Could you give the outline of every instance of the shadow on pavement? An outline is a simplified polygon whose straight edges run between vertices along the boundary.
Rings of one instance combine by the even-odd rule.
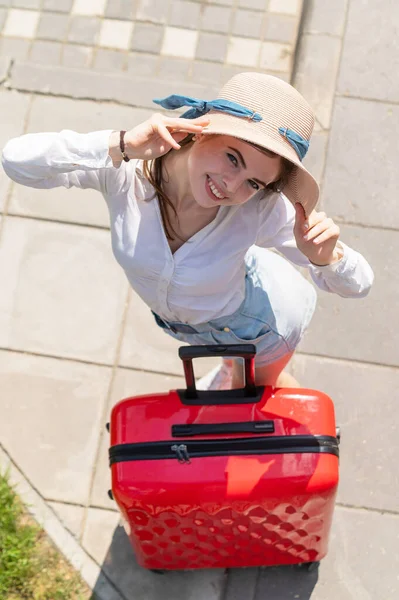
[[[268,598],[275,600],[310,600],[317,583],[319,575],[317,568],[309,572],[305,567],[299,566],[286,566],[282,567],[261,568],[257,588],[254,600],[260,600]]]
[[[96,583],[91,600],[97,600],[107,578],[125,600],[163,600],[171,598],[175,600],[187,600],[193,597],[193,587],[197,590],[195,598],[206,600],[219,600],[222,596],[226,581],[226,571],[222,569],[183,571],[172,571],[162,575],[156,574],[143,568],[138,565],[129,540],[122,526],[118,526],[114,532],[111,544],[101,567],[102,572]],[[276,567],[260,569],[257,590],[254,598],[248,598],[248,591],[243,595],[242,600],[260,600],[264,598],[271,598],[275,600],[310,600],[318,579],[318,569],[309,572],[304,568],[296,566],[290,567]],[[235,600],[241,600],[234,594],[235,580],[240,577],[241,569],[234,569],[234,577],[230,579],[225,600],[229,600],[230,590]],[[105,597],[103,592],[100,597]],[[111,596],[108,600],[114,600]]]
[[[203,590],[203,596],[194,595],[198,599],[202,597],[207,600],[219,600],[224,586],[225,570],[221,569],[190,571],[172,571],[163,575],[153,573],[137,564],[135,556],[123,526],[118,526],[114,532],[111,544],[101,567],[103,572],[125,600],[178,600],[188,600],[193,597],[193,588]],[[97,600],[96,595],[100,593],[105,577],[101,574],[93,590],[93,600]],[[114,600],[112,597],[106,600]]]

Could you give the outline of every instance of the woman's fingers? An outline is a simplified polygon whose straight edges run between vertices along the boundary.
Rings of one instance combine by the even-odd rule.
[[[304,236],[304,240],[309,241],[316,238],[316,237],[328,228],[335,224],[334,223],[331,218],[326,218],[324,219],[311,227]]]
[[[175,131],[183,131],[197,133],[202,131],[204,127],[209,124],[209,118],[205,117],[201,117],[194,120],[179,118],[164,118],[164,122],[167,127]]]
[[[313,240],[314,245],[318,245],[325,242],[330,239],[338,239],[340,234],[340,230],[338,226],[334,224],[334,225],[330,227],[327,229]]]
[[[168,143],[171,147],[176,149],[180,149],[180,145],[178,143],[173,137],[172,135],[167,128],[163,123],[158,123],[156,130],[163,140]]]

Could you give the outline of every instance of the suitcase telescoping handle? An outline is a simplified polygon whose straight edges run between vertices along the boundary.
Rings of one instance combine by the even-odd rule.
[[[255,366],[254,362],[256,351],[255,345],[251,344],[234,344],[232,345],[209,345],[185,346],[179,348],[179,357],[182,359],[187,389],[185,391],[184,397],[187,404],[191,400],[193,404],[220,404],[247,402],[256,402],[260,400],[259,395],[259,389],[256,388],[255,381]],[[208,397],[211,392],[197,391],[195,381],[192,359],[211,356],[234,357],[239,357],[244,359],[245,369],[245,386],[243,390],[225,390],[217,392],[212,392],[213,402]],[[216,394],[219,398],[219,403],[216,398]]]

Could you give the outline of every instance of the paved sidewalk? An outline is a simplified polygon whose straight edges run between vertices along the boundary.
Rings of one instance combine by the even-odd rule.
[[[156,576],[137,566],[113,502],[109,501],[108,435],[104,427],[112,407],[121,397],[182,386],[182,371],[176,352],[178,346],[155,326],[145,306],[131,290],[111,253],[106,206],[93,190],[35,190],[12,184],[0,171],[0,413],[0,469],[9,465],[20,495],[101,600],[309,600],[395,600],[399,595],[399,481],[396,463],[398,436],[396,390],[399,384],[399,347],[396,323],[397,268],[399,216],[396,199],[396,164],[399,91],[399,54],[392,43],[398,36],[399,8],[395,0],[311,0],[307,1],[292,81],[316,109],[317,123],[307,163],[322,185],[321,207],[341,225],[342,239],[366,255],[376,272],[376,285],[368,298],[355,302],[320,292],[317,313],[290,369],[304,385],[325,390],[334,400],[342,431],[340,488],[329,553],[318,571],[307,574],[292,568],[199,571]],[[216,2],[187,2],[63,0],[0,0],[0,78],[1,144],[21,133],[69,128],[81,131],[132,126],[151,114],[151,98],[170,91],[197,92],[208,98],[233,71],[265,67],[264,61],[240,66],[230,57],[255,57],[248,49],[257,44],[259,62],[267,43],[289,44],[292,57],[302,3],[295,0],[220,0]],[[188,45],[167,46],[194,37],[198,40],[193,56],[171,54]],[[290,40],[270,37],[284,23],[296,32]],[[213,363],[199,360],[198,374],[206,372]],[[281,74],[290,79],[293,64],[290,58]],[[140,68],[152,63],[154,70],[145,78]],[[185,33],[168,39],[169,30],[176,27]],[[261,21],[261,38],[255,27]]]

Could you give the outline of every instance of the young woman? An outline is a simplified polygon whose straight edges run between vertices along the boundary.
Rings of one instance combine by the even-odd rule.
[[[131,285],[153,312],[158,325],[174,338],[192,344],[241,343],[250,342],[256,345],[256,380],[262,385],[297,386],[297,382],[284,370],[312,317],[316,301],[315,289],[286,259],[307,269],[318,288],[347,297],[362,297],[368,293],[373,279],[372,269],[362,256],[339,240],[339,227],[324,213],[315,211],[319,193],[317,183],[301,163],[308,147],[314,120],[311,108],[293,87],[277,78],[259,73],[242,73],[232,78],[223,88],[216,100],[207,102],[182,96],[172,96],[156,102],[166,108],[192,107],[180,119],[157,114],[128,132],[110,130],[81,134],[66,130],[56,133],[29,134],[9,141],[3,152],[3,165],[7,174],[16,182],[36,188],[70,187],[95,188],[105,197],[109,209],[113,250]],[[232,387],[242,385],[240,367],[234,363]]]

